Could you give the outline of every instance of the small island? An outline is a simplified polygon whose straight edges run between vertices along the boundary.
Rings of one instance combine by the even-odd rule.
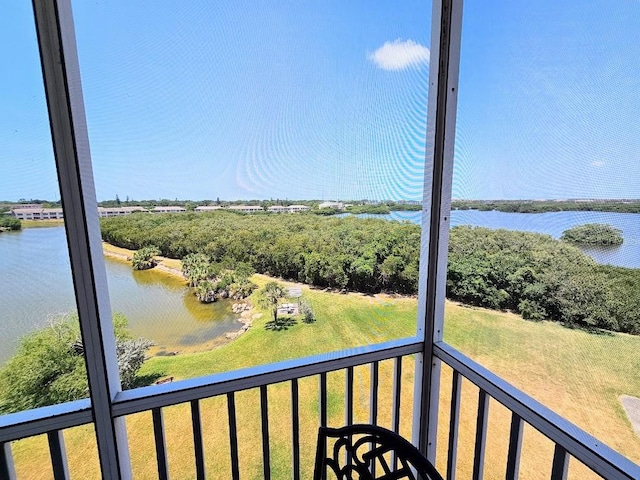
[[[608,224],[597,224],[587,224],[576,226],[564,231],[559,239],[574,244],[586,245],[617,246],[623,243],[622,231]]]

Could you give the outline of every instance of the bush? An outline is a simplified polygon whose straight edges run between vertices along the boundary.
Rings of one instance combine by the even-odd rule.
[[[305,299],[301,299],[299,304],[300,312],[302,316],[302,322],[309,324],[315,322],[315,316],[313,311],[309,303]]]
[[[88,394],[88,388],[85,365],[77,315],[68,315],[52,322],[48,327],[37,330],[23,338],[15,356],[8,361],[0,372],[0,413],[9,413],[86,398]],[[116,348],[121,381],[124,389],[133,387],[138,372],[145,358],[146,352],[152,343],[145,339],[132,339],[126,329],[127,319],[118,313],[114,317],[114,330],[116,338]]]
[[[18,219],[8,215],[0,214],[0,231],[7,230],[16,231],[21,229],[21,221]]]
[[[153,246],[148,246],[140,249],[135,252],[132,257],[132,265],[135,270],[144,270],[152,268],[157,265],[157,261],[154,256],[160,255],[160,251],[157,247]]]

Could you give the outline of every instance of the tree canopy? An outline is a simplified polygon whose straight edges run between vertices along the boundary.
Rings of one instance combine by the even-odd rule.
[[[53,321],[47,327],[37,330],[23,338],[15,356],[8,361],[0,371],[0,413],[9,413],[86,398],[88,394],[88,388],[85,365],[77,315],[72,314]],[[144,339],[134,339],[128,334],[126,318],[119,314],[114,314],[114,328],[120,376],[123,388],[131,388],[135,383],[136,375],[144,360],[146,352],[152,343]]]
[[[607,224],[601,224],[594,223],[576,226],[564,231],[559,239],[571,243],[589,245],[621,245],[623,242],[622,231]]]
[[[149,245],[158,245],[163,255],[182,259],[191,254],[204,254],[211,263],[245,263],[257,272],[318,286],[366,292],[387,291],[404,294],[416,294],[418,289],[420,246],[420,229],[418,225],[378,219],[349,217],[321,217],[314,215],[235,215],[225,212],[215,212],[210,214],[148,215],[106,218],[101,220],[104,240],[119,246],[136,249]],[[511,310],[533,320],[547,319],[587,328],[599,328],[640,334],[640,290],[630,286],[640,284],[640,270],[606,267],[599,265],[573,245],[539,234],[463,226],[451,228],[447,278],[447,297],[464,303],[496,309]]]
[[[10,231],[15,231],[21,229],[21,221],[18,219],[12,216],[4,214],[0,214],[0,232],[5,230]]]
[[[413,224],[374,219],[323,217],[310,214],[282,215],[234,215],[231,211],[174,215],[134,215],[101,219],[103,239],[112,244],[131,249],[137,249],[156,244],[163,256],[182,259],[191,254],[204,254],[212,264],[230,264],[245,263],[258,272],[322,287],[370,292],[391,291],[407,294],[417,293],[420,238],[420,226]]]
[[[640,283],[640,270],[619,268],[598,265],[592,259],[570,244],[555,240],[550,236],[531,233],[489,229],[478,227],[459,226],[451,229],[447,281],[447,295],[454,300],[489,308],[515,311],[527,319],[538,320],[548,319],[579,327],[598,328],[640,334],[640,318],[636,312],[640,307],[640,294],[633,288]]]

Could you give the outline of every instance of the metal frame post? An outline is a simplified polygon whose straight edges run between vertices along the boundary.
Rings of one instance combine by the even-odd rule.
[[[124,419],[114,419],[112,415],[112,403],[117,393],[121,390],[104,261],[102,257],[102,247],[80,75],[70,0],[33,0],[34,14],[58,178],[64,214],[74,288],[85,355],[85,359],[102,476],[106,479],[118,479],[131,477]]]
[[[417,356],[416,369],[415,397],[417,402],[414,412],[414,441],[431,462],[435,461],[440,373],[440,362],[433,356],[433,344],[443,340],[443,326],[450,211],[452,183],[458,77],[463,0],[440,0],[433,3],[432,20],[428,110],[426,140],[424,199],[422,223],[420,281],[419,289],[418,336],[424,340],[424,351]]]

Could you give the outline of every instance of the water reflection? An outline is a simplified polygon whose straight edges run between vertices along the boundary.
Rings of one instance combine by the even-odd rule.
[[[181,278],[157,270],[133,271],[129,263],[105,258],[112,311],[123,313],[129,320],[129,325],[132,335],[152,339],[157,345],[153,350],[166,352],[206,350],[223,341],[226,333],[238,331],[242,325],[231,311],[231,302],[227,300],[207,305],[199,303]],[[5,288],[0,290],[0,323],[4,333],[0,337],[0,363],[8,360],[15,352],[19,338],[38,328],[45,326],[48,318],[65,314],[76,310],[65,237],[63,226],[47,228],[27,229],[20,232],[12,232],[0,234],[0,270],[3,275]]]
[[[227,300],[220,301],[210,304],[200,303],[187,286],[184,280],[171,274],[157,270],[133,271],[128,263],[106,258],[112,308],[125,314],[129,319],[130,327],[133,333],[150,339],[157,344],[154,351],[159,352],[192,351],[209,348],[214,345],[229,332],[237,331],[242,325],[231,311],[231,302]]]

